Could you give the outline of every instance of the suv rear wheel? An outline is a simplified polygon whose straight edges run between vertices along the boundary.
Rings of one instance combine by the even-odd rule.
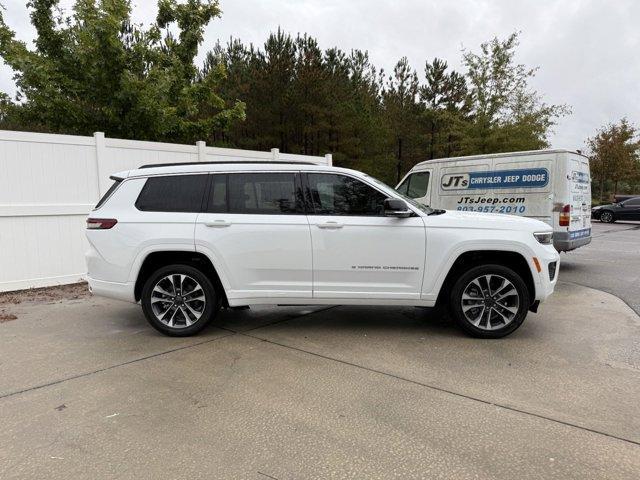
[[[499,265],[482,265],[470,269],[459,278],[452,289],[450,300],[450,308],[457,323],[465,332],[475,337],[484,338],[501,338],[515,331],[523,322],[527,314],[530,303],[530,297],[526,284],[518,274],[509,268]]]
[[[143,287],[141,298],[142,308],[148,322],[157,330],[169,336],[189,336],[198,333],[214,318],[220,307],[219,296],[210,280],[199,270],[189,265],[175,264],[158,269],[148,278]]]

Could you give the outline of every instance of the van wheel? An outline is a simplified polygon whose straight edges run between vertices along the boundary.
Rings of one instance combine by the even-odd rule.
[[[499,265],[481,265],[471,269],[460,277],[452,289],[450,300],[450,307],[457,324],[467,333],[472,336],[482,338],[501,338],[515,331],[523,322],[526,317],[530,303],[530,296],[526,285],[520,276],[509,268]]]
[[[142,308],[148,322],[157,330],[164,334],[171,336],[189,336],[198,333],[214,318],[220,307],[219,297],[216,293],[212,283],[201,271],[188,265],[177,264],[160,268],[151,275],[144,284],[141,299]]]
[[[600,217],[600,221],[604,223],[613,223],[615,220],[613,213],[610,211],[605,211],[601,213]]]

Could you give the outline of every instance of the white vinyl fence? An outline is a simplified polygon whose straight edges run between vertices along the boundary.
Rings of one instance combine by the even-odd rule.
[[[145,164],[204,161],[302,161],[332,165],[331,155],[315,157],[279,153],[277,149],[266,152],[207,147],[203,141],[192,145],[184,145],[105,138],[104,133],[98,132],[91,137],[6,131],[0,131],[0,291],[4,291],[77,282],[84,278],[85,272],[84,252],[87,247],[84,231],[86,218],[100,197],[111,185],[109,176],[115,172],[133,169]]]

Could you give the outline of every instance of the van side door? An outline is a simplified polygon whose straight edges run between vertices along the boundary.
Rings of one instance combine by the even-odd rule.
[[[197,219],[195,229],[195,249],[209,255],[220,274],[227,282],[226,289],[227,297],[237,305],[242,303],[242,299],[253,299],[281,297],[286,298],[312,298],[312,255],[309,225],[305,214],[299,173],[291,171],[275,172],[248,171],[211,174],[211,185],[206,207]]]

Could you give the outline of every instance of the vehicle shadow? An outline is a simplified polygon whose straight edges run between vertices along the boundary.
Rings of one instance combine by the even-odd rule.
[[[585,270],[585,266],[580,263],[574,262],[570,259],[564,259],[564,257],[561,261],[561,265],[559,275],[559,280],[562,281],[562,276],[563,272],[579,272]]]
[[[414,331],[423,334],[454,336],[464,336],[444,310],[437,308],[409,307],[337,306],[314,308],[310,311],[300,307],[297,312],[284,311],[279,316],[275,311],[276,309],[269,308],[268,318],[260,318],[261,307],[257,306],[247,310],[223,310],[217,318],[212,322],[212,326],[242,333],[270,329],[281,329],[305,331],[333,331],[337,332],[352,331]]]

